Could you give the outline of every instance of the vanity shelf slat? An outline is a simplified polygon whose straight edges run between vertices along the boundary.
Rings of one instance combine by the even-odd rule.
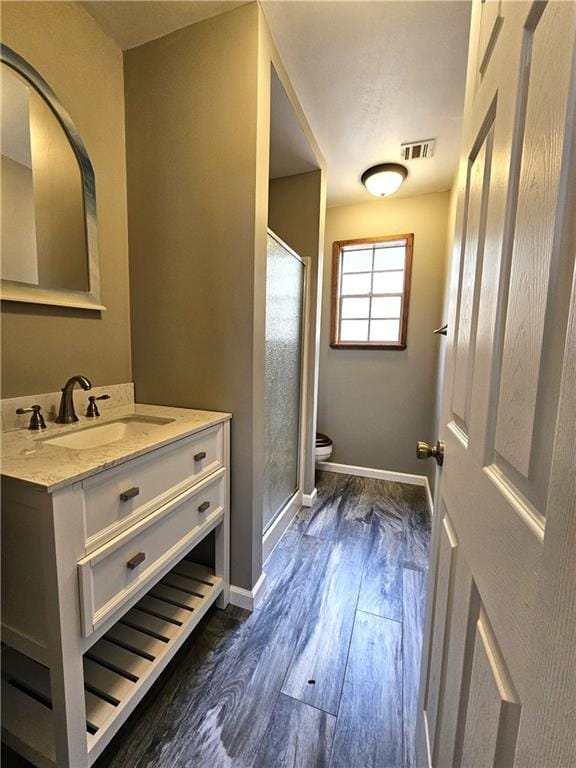
[[[181,626],[188,619],[189,609],[182,608],[157,598],[148,593],[138,604],[138,607],[149,614],[173,623],[177,626]]]
[[[199,565],[188,560],[185,559],[181,561],[174,567],[173,572],[177,574],[183,575],[201,582],[209,586],[213,586],[215,582],[215,577],[213,572],[205,566]]]
[[[164,642],[150,635],[126,625],[121,621],[116,624],[106,633],[105,637],[112,642],[152,661],[162,654],[164,647]]]
[[[178,634],[178,626],[172,622],[163,619],[135,607],[128,612],[121,620],[123,624],[146,633],[150,636],[166,642]]]
[[[115,704],[119,703],[131,693],[134,683],[117,673],[86,657],[85,656],[83,661],[85,686],[102,697],[106,697]]]
[[[95,694],[88,690],[85,690],[86,714],[86,719],[88,732],[96,732],[105,727],[113,718],[115,714],[115,706],[105,699]]]
[[[183,576],[173,570],[162,579],[161,583],[168,586],[190,594],[199,598],[203,598],[210,594],[212,587],[203,582],[201,582],[188,576]]]
[[[165,602],[190,611],[194,611],[202,606],[202,599],[187,592],[182,591],[162,583],[160,583],[153,588],[150,592],[151,595]]]

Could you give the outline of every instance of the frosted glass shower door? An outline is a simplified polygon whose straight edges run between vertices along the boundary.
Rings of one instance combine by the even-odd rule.
[[[265,451],[263,527],[265,531],[298,488],[300,433],[303,322],[305,273],[305,265],[298,256],[272,235],[268,233],[267,257],[266,331],[265,352]]]

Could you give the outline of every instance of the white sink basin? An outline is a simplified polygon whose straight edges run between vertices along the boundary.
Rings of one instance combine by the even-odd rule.
[[[56,437],[42,440],[44,444],[79,450],[94,449],[140,434],[173,422],[173,419],[135,415],[97,425],[93,425]]]

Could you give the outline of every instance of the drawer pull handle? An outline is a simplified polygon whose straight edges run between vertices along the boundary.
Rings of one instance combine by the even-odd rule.
[[[206,458],[207,454],[206,451],[202,451],[194,455],[194,461],[197,462],[202,460]]]
[[[206,511],[210,508],[210,502],[208,501],[204,501],[198,508],[199,513],[203,513]]]
[[[121,501],[127,501],[139,495],[140,491],[139,487],[133,487],[121,493],[120,496]]]
[[[133,570],[137,567],[144,561],[146,556],[144,552],[140,552],[135,555],[129,560],[127,561],[126,565],[128,569]]]

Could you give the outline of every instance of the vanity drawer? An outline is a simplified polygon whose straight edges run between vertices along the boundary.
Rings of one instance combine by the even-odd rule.
[[[89,478],[83,482],[86,535],[86,553],[91,552],[209,474],[222,467],[224,454],[223,425],[219,424],[187,438]]]
[[[208,528],[223,516],[225,504],[226,470],[222,469],[213,476],[158,509],[78,563],[83,634],[87,637],[103,622],[114,613],[136,593],[153,585],[160,575],[173,566],[203,535],[203,529]]]

